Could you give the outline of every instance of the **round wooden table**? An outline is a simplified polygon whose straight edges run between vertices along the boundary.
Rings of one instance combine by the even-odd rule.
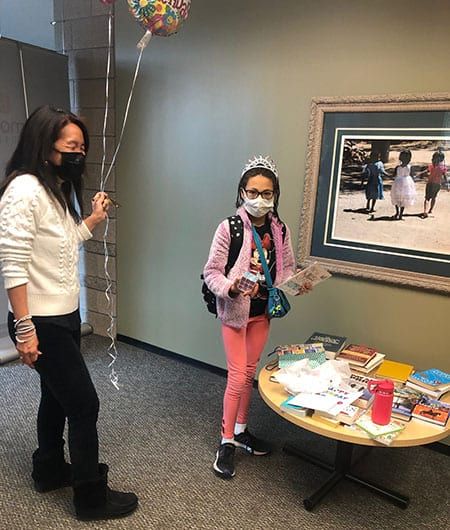
[[[317,434],[330,438],[337,441],[335,460],[333,464],[324,461],[316,456],[306,453],[295,447],[287,445],[283,448],[285,452],[292,454],[331,472],[329,479],[314,493],[303,501],[305,508],[310,511],[339,482],[345,478],[357,483],[386,498],[395,504],[403,508],[407,507],[410,499],[398,493],[358,477],[351,472],[353,449],[355,445],[386,447],[368,437],[364,432],[357,428],[353,428],[342,425],[334,426],[328,425],[311,417],[300,417],[292,413],[281,410],[280,405],[288,396],[282,385],[269,379],[275,373],[264,368],[260,372],[258,378],[258,386],[260,394],[267,405],[278,414],[295,425]],[[392,443],[389,447],[405,447],[423,445],[438,441],[450,436],[450,426],[448,421],[446,429],[417,419],[412,419],[401,433]],[[450,392],[443,401],[450,402]]]

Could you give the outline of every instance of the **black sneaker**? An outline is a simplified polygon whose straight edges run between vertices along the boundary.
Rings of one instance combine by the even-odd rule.
[[[253,436],[246,428],[244,432],[234,436],[235,443],[236,447],[239,447],[245,450],[251,454],[257,456],[263,456],[271,453],[271,447],[265,442]]]
[[[222,478],[226,479],[230,479],[235,476],[234,461],[235,445],[231,443],[224,443],[219,446],[213,466],[215,473]]]

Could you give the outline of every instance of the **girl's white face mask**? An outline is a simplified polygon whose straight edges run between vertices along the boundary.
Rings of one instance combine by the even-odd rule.
[[[254,217],[258,218],[262,217],[268,213],[268,212],[273,211],[274,204],[274,200],[273,198],[269,200],[264,199],[260,196],[254,199],[248,199],[244,193],[242,197],[244,201],[243,205],[248,214]]]

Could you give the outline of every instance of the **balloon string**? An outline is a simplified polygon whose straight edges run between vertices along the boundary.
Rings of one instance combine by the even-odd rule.
[[[104,181],[105,185],[107,181],[115,164],[116,159],[121,145],[126,125],[128,118],[129,111],[133,96],[136,82],[139,73],[140,65],[142,57],[145,47],[141,47],[140,50],[132,83],[126,107],[123,121],[121,130],[116,148],[109,168],[105,177]]]
[[[118,391],[120,388],[118,382],[118,375],[114,369],[114,365],[117,359],[118,355],[114,333],[114,320],[112,308],[112,300],[110,295],[112,288],[112,281],[108,269],[109,256],[107,244],[107,236],[109,228],[109,217],[107,217],[106,222],[103,240],[105,256],[105,274],[107,286],[105,292],[105,296],[107,300],[107,306],[110,319],[110,324],[107,330],[107,334],[111,341],[107,351],[111,359],[111,361],[108,366],[111,369],[110,374],[110,381]]]
[[[141,46],[129,95],[125,111],[121,130],[117,144],[108,170],[104,176],[106,161],[106,134],[109,109],[109,83],[111,62],[112,40],[112,4],[110,7],[108,21],[108,47],[107,66],[105,88],[105,111],[103,124],[102,137],[103,157],[102,155],[100,190],[104,192],[108,180],[116,161],[117,155],[120,149],[127,121],[137,79],[139,73],[142,56],[149,39],[144,46]],[[114,368],[118,355],[114,333],[114,320],[112,308],[112,300],[110,295],[112,290],[112,281],[108,270],[109,256],[107,238],[110,221],[107,216],[103,239],[104,253],[105,257],[104,268],[106,283],[105,295],[107,302],[107,308],[110,319],[110,324],[107,330],[107,334],[111,341],[107,351],[111,361],[108,367],[111,369],[110,374],[110,381],[118,391],[120,388],[118,382],[118,375]]]
[[[105,183],[103,182],[104,176],[105,167],[106,159],[106,135],[107,125],[109,110],[109,85],[111,62],[112,40],[112,4],[109,9],[108,24],[108,41],[107,64],[106,74],[105,91],[105,111],[104,115],[102,135],[103,153],[101,164],[100,189],[104,192]]]
[[[107,329],[107,335],[110,339],[110,343],[107,352],[111,359],[108,368],[110,368],[110,380],[116,389],[120,389],[118,382],[118,375],[114,368],[114,364],[117,360],[118,354],[115,341],[114,330],[114,320],[111,295],[112,283],[108,268],[109,260],[109,254],[107,240],[110,222],[109,217],[107,217],[103,237],[103,244],[105,260],[104,263],[104,271],[106,282],[105,296],[107,301],[107,311],[110,319],[110,323]],[[111,5],[109,10],[108,21],[108,45],[105,90],[105,109],[102,133],[102,146],[103,150],[101,166],[100,185],[100,190],[104,193],[106,181],[104,177],[106,161],[106,136],[110,102],[109,95],[109,85],[111,65],[112,45],[112,28],[113,14]]]

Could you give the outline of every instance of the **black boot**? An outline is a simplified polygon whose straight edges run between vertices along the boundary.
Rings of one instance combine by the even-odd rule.
[[[39,452],[37,449],[32,456],[33,466],[32,477],[34,481],[35,490],[41,493],[52,491],[61,488],[70,486],[72,484],[71,477],[71,468],[70,464],[66,463],[64,459],[64,453],[62,452],[43,458],[39,457]]]
[[[138,497],[133,493],[124,493],[111,490],[107,484],[108,465],[104,464],[99,464],[99,477],[88,481],[74,482],[73,487],[74,493],[73,497],[77,518],[84,521],[93,520],[109,519],[127,516],[135,510],[138,504]]]

